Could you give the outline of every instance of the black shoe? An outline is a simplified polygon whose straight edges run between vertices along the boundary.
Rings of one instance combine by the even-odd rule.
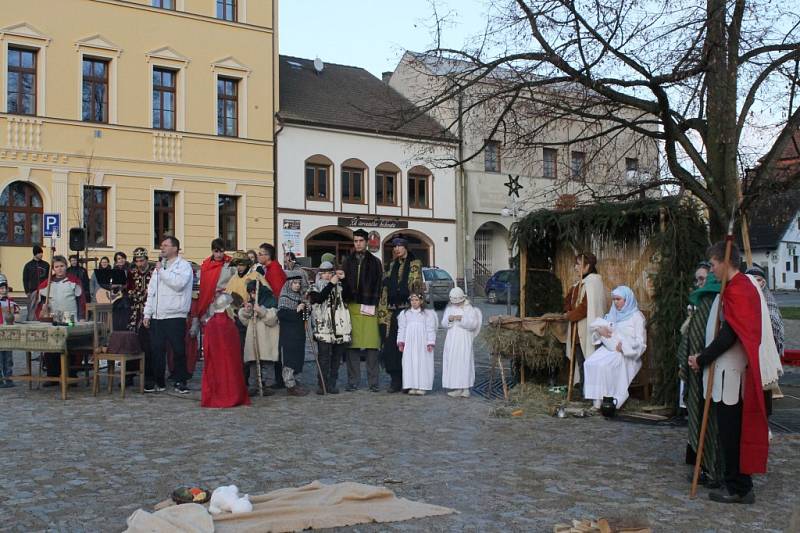
[[[387,391],[388,393],[392,394],[401,392],[401,387],[392,385]]]
[[[376,393],[380,391],[379,387],[376,385],[374,385],[369,387],[370,392],[372,392]]]
[[[755,503],[755,498],[754,493],[751,489],[747,494],[743,495],[735,494],[731,495],[725,491],[714,491],[709,494],[709,499],[716,502],[730,504],[734,503],[737,504],[751,504]]]
[[[175,389],[174,387],[175,392],[179,393],[180,394],[188,394],[190,391],[187,387],[185,383],[178,380],[175,384]]]
[[[340,392],[341,391],[337,388],[334,388],[327,391],[330,394],[339,394]]]
[[[358,387],[355,385],[349,384],[345,387],[345,391],[350,392],[352,392],[358,390]]]
[[[156,392],[156,388],[155,385],[151,384],[147,385],[147,383],[144,387],[144,392],[147,393],[152,393]]]

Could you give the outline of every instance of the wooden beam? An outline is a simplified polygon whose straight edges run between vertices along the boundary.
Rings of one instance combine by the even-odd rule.
[[[526,317],[526,293],[527,271],[527,246],[520,246],[519,250],[520,258],[520,285],[519,308],[519,313],[522,318]]]

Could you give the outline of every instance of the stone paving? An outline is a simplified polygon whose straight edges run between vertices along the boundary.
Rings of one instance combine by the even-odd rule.
[[[386,485],[403,497],[456,508],[456,515],[391,524],[357,526],[348,531],[552,531],[552,524],[573,518],[612,516],[648,521],[656,531],[788,531],[800,472],[800,435],[779,434],[772,444],[769,475],[756,478],[757,503],[753,506],[723,506],[709,501],[703,488],[695,501],[688,498],[687,468],[683,464],[685,428],[638,425],[601,419],[559,419],[527,414],[517,418],[496,417],[493,403],[477,398],[451,399],[440,391],[422,398],[361,391],[324,397],[287,398],[284,392],[270,398],[256,398],[252,407],[227,410],[200,409],[197,391],[185,398],[166,393],[142,396],[135,393],[124,400],[101,393],[96,399],[84,388],[72,389],[66,403],[58,399],[55,389],[32,390],[19,386],[0,391],[0,465],[0,531],[123,531],[126,519],[138,506],[148,507],[167,497],[176,485],[199,484],[209,487],[235,483],[245,492],[258,493],[319,480],[326,482],[350,481]],[[198,390],[199,378],[190,385]]]

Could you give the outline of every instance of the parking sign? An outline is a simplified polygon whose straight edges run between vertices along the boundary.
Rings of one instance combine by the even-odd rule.
[[[60,237],[60,213],[44,213],[43,217],[44,233],[44,237],[51,237],[55,236]]]

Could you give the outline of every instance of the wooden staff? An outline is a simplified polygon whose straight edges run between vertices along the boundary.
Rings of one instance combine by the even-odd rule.
[[[698,442],[698,446],[690,493],[691,498],[695,498],[700,475],[704,446],[704,441],[706,435],[710,410],[714,378],[714,373],[716,361],[712,361],[708,368],[708,376],[703,414]],[[721,281],[720,298],[715,319],[715,339],[718,335],[721,323],[720,316],[720,312],[722,305],[722,299],[728,279],[727,270],[730,266],[729,264],[733,242],[734,232],[734,219],[736,207],[735,206],[729,224],[728,231],[726,238],[726,244],[724,262],[726,266],[726,274]]]
[[[55,250],[54,239],[55,238],[51,237],[50,256],[50,263],[48,277],[48,282],[47,289],[45,297],[45,302],[40,313],[40,318],[47,318],[51,317],[50,306],[50,296],[52,284],[52,279],[54,274],[53,261]],[[38,295],[38,289],[37,292]]]
[[[577,335],[578,322],[574,322],[572,324],[571,353],[569,369],[568,387],[567,396],[567,403],[571,402],[574,378],[574,371],[576,355],[575,351]],[[581,268],[579,274],[580,277],[578,285],[578,301],[576,305],[580,305],[580,294],[583,287],[584,254],[580,254],[581,262]]]
[[[261,367],[260,350],[258,344],[257,316],[255,307],[257,303],[253,302],[251,322],[253,337],[253,342],[256,367],[256,375],[258,382],[259,397],[264,397],[264,392],[263,388]],[[256,292],[256,301],[259,287],[257,285]]]

